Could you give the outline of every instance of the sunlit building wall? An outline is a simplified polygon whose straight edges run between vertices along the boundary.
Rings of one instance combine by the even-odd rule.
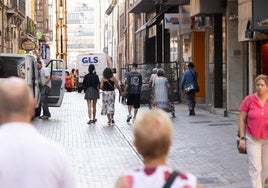
[[[76,68],[76,59],[77,55],[81,53],[96,52],[102,52],[103,48],[102,41],[102,33],[103,33],[102,29],[100,9],[101,7],[101,1],[75,0],[71,0],[73,1],[68,1],[67,6],[67,28],[68,38],[67,47],[68,55],[67,60],[68,58],[68,69]]]

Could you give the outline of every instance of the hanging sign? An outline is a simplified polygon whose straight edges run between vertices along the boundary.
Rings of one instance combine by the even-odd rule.
[[[24,39],[21,43],[21,49],[28,51],[34,50],[36,47],[35,41],[34,43],[32,40],[28,39]]]

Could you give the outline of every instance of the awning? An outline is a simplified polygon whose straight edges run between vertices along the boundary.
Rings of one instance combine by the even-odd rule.
[[[129,7],[129,13],[137,13],[135,14],[143,13],[147,13],[152,12],[155,8],[155,4],[153,0],[138,0],[136,1],[135,1],[133,5]]]
[[[147,28],[151,27],[156,24],[160,22],[162,19],[163,21],[164,16],[164,12],[165,14],[167,10],[164,10],[162,11],[151,19],[149,20],[137,30],[135,32],[136,34],[146,29]]]

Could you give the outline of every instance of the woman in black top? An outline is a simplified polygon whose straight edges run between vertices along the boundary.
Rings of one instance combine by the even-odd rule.
[[[103,115],[107,115],[108,121],[108,125],[114,125],[114,111],[115,93],[115,87],[119,90],[120,96],[121,94],[121,89],[119,85],[118,81],[113,75],[112,69],[110,68],[105,68],[103,72],[103,77],[100,84],[100,88],[103,90],[102,99],[102,109],[101,114]]]
[[[96,117],[96,107],[97,99],[99,99],[99,87],[100,83],[98,75],[95,72],[94,74],[95,66],[92,64],[90,64],[88,68],[88,71],[89,73],[85,75],[83,82],[83,84],[85,91],[85,97],[83,97],[87,100],[88,110],[88,115],[89,119],[88,124],[94,123],[98,120],[94,117]],[[93,110],[93,114],[92,113]],[[91,116],[93,115],[93,117]]]

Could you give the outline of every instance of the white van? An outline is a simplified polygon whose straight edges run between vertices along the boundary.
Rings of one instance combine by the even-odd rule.
[[[0,53],[0,80],[8,77],[13,76],[19,77],[25,79],[28,85],[32,90],[35,98],[36,104],[35,109],[35,116],[40,116],[41,109],[40,96],[40,92],[38,84],[38,75],[37,62],[35,57],[29,54],[16,54]],[[64,60],[60,59],[50,60],[46,66],[51,69],[51,88],[50,93],[48,99],[48,105],[51,106],[57,107],[61,106],[64,94],[65,74],[65,64]],[[55,77],[55,71],[59,71],[61,72],[60,76]]]
[[[100,81],[102,78],[103,70],[110,65],[110,59],[107,54],[103,53],[86,53],[84,54],[79,54],[77,57],[77,66],[79,74],[78,79],[78,86],[77,88],[79,93],[84,89],[83,86],[83,81],[84,77],[88,72],[88,68],[90,64],[94,64],[96,72],[96,73],[99,77]]]

